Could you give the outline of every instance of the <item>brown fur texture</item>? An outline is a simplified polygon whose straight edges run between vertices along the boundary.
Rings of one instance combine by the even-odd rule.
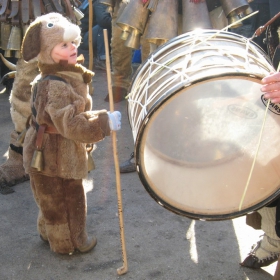
[[[33,86],[37,90],[32,92],[31,100],[34,101],[32,105],[36,112],[32,116],[33,125],[28,129],[23,146],[23,162],[25,170],[30,176],[32,190],[39,209],[37,225],[38,230],[43,239],[49,242],[52,251],[64,254],[72,253],[76,249],[85,252],[93,248],[96,243],[96,238],[93,243],[89,241],[86,231],[86,199],[82,183],[82,179],[88,176],[88,157],[86,145],[100,141],[105,137],[108,125],[108,116],[106,110],[92,111],[92,100],[89,94],[88,86],[94,73],[79,64],[67,65],[65,61],[55,64],[51,57],[52,48],[62,42],[72,42],[81,36],[75,34],[76,27],[58,14],[51,13],[37,18],[35,23],[31,24],[24,38],[22,50],[24,59],[31,60],[37,56],[41,75],[34,81]],[[39,171],[31,166],[32,158],[37,149],[36,142],[38,135],[35,124],[57,130],[54,134],[44,133],[42,149],[43,161],[43,170]],[[28,52],[28,43],[37,43],[35,39],[40,40],[40,50]],[[56,79],[43,79],[49,75],[56,76]]]
[[[73,24],[67,19],[58,13],[50,13],[37,18],[31,23],[26,32],[22,42],[22,56],[25,61],[29,61],[36,58],[41,62],[48,63],[53,63],[53,59],[51,57],[51,52],[54,46],[62,42],[75,42],[78,47],[81,40],[79,27],[77,25]]]
[[[45,176],[38,174],[32,174],[30,177],[31,185],[35,199],[40,210],[38,217],[38,230],[43,239],[49,241],[52,251],[64,254],[72,253],[76,249],[77,249],[87,242],[86,223],[86,200],[84,191],[82,185],[82,180],[66,180],[61,178]]]
[[[58,64],[50,65],[43,65],[39,64],[40,70],[44,73],[55,75],[64,79],[67,83],[62,81],[50,80],[42,81],[38,83],[35,107],[37,111],[36,122],[39,124],[44,124],[54,127],[58,130],[59,134],[45,134],[43,154],[44,160],[44,169],[41,174],[71,179],[70,178],[76,179],[85,178],[88,173],[88,163],[86,149],[85,147],[87,143],[94,143],[100,141],[106,136],[100,125],[99,114],[107,115],[106,110],[96,111],[91,111],[92,104],[92,100],[87,90],[87,84],[85,84],[83,76],[87,76],[90,72],[81,65],[69,66],[65,67]],[[32,126],[28,131],[25,139],[24,148],[24,166],[27,173],[34,171],[30,166],[34,152],[36,148],[35,144],[37,133]],[[64,67],[67,70],[63,72]]]
[[[11,116],[14,126],[14,130],[11,132],[10,143],[15,149],[9,148],[7,161],[0,166],[0,192],[3,194],[14,192],[10,187],[18,183],[29,179],[29,176],[25,172],[23,165],[23,159],[21,149],[20,151],[21,143],[17,139],[21,133],[25,130],[27,120],[31,113],[30,102],[31,90],[31,86],[30,84],[39,73],[37,62],[30,63],[26,63],[23,59],[19,59],[16,65],[17,70],[10,97],[11,109],[10,107]]]

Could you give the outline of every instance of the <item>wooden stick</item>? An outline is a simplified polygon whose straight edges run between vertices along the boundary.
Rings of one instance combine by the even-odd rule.
[[[93,18],[94,14],[93,9],[93,5],[92,0],[88,0],[89,4],[89,17],[88,34],[88,38],[89,56],[89,62],[88,69],[92,71],[93,69],[93,55],[94,57],[93,50],[93,43],[92,36]],[[92,81],[89,86],[89,92],[91,96],[93,94],[93,90]]]
[[[117,273],[120,275],[125,274],[128,270],[128,269],[125,240],[124,227],[123,215],[122,196],[121,190],[120,173],[118,157],[116,131],[112,131],[112,136],[113,150],[115,167],[116,177],[116,185],[118,204],[118,213],[119,219],[120,233],[122,249],[123,262],[123,266],[117,269]],[[109,47],[108,40],[107,29],[103,30],[105,46],[106,60],[106,65],[107,77],[108,87],[109,99],[110,111],[113,112],[114,110],[113,95],[112,90],[111,73],[110,62]]]

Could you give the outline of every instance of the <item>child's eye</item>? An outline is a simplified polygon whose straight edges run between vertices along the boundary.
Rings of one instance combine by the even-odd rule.
[[[67,47],[67,43],[65,43],[64,42],[63,47]]]

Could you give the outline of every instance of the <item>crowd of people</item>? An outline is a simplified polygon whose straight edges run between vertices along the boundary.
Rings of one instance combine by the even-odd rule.
[[[92,30],[88,30],[89,10],[88,1],[85,0],[80,7],[85,16],[80,27],[69,23],[64,17],[51,14],[39,17],[31,24],[25,36],[22,47],[23,58],[26,62],[37,57],[42,80],[34,81],[32,94],[33,102],[31,122],[25,140],[23,152],[23,164],[26,174],[29,174],[32,191],[39,208],[38,229],[41,238],[50,244],[52,250],[59,253],[71,253],[75,250],[86,252],[95,247],[97,241],[95,237],[89,238],[85,229],[86,211],[86,200],[83,193],[82,179],[88,171],[87,166],[87,147],[84,143],[93,143],[100,141],[112,131],[120,129],[121,119],[119,112],[110,113],[102,111],[91,111],[91,98],[88,99],[87,88],[93,73],[77,63],[77,48],[88,49],[89,39],[89,32],[92,32],[92,40],[95,57],[94,63],[96,68],[105,70],[106,63],[103,29],[107,29],[112,63],[112,82],[113,98],[115,103],[124,101],[130,86],[133,72],[132,65],[132,59],[133,49],[125,45],[124,41],[121,37],[122,30],[115,24],[123,5],[127,5],[126,1],[116,0],[112,12],[108,12],[107,6],[100,0],[93,1],[93,25]],[[254,212],[253,224],[249,222],[249,214],[247,220],[249,225],[264,231],[263,238],[254,245],[248,256],[240,265],[251,268],[260,268],[277,261],[280,255],[280,199],[276,198],[272,203]],[[280,12],[280,2],[276,0],[255,0],[250,3],[252,10],[260,12],[250,19],[251,30],[252,36],[257,28],[264,25],[274,16]],[[280,103],[280,73],[276,71],[262,79],[261,94],[274,103]],[[264,32],[253,39],[265,51],[269,54],[270,42],[274,44],[273,62],[276,69],[279,63],[279,34]],[[48,160],[43,167],[32,166],[32,158],[34,153],[42,153],[42,138],[46,141],[53,140],[46,145],[45,156]],[[120,173],[134,172],[136,168],[133,152],[129,159],[120,165]],[[150,53],[150,43],[142,36],[141,43],[141,49],[142,61],[145,61]],[[38,50],[28,53],[26,45],[30,44],[37,45],[33,38],[43,38]],[[80,169],[68,165],[71,160],[64,158],[65,154],[79,160]],[[59,165],[56,160],[57,154],[51,153],[53,145],[59,146],[61,151]],[[57,203],[58,207],[54,209],[54,205],[58,202],[67,204],[70,212],[66,215]],[[57,87],[62,92],[65,98],[62,103],[57,99]],[[73,153],[62,153],[64,144],[73,148]],[[50,103],[41,96],[47,91],[52,99]],[[59,190],[52,196],[51,188],[54,184]],[[72,81],[73,77],[82,82],[78,85]],[[273,24],[280,28],[280,20],[276,20]],[[195,3],[204,2],[204,0],[189,0]],[[67,215],[71,216],[71,222],[64,219]],[[76,147],[75,141],[81,142],[80,148]],[[33,37],[36,32],[44,36]],[[67,198],[64,197],[66,188],[68,189]],[[69,110],[70,104],[76,107]],[[76,38],[83,37],[81,42]],[[72,170],[67,174],[64,170]],[[73,99],[68,101],[68,95]],[[143,0],[144,6],[148,1]],[[73,76],[66,74],[70,71]],[[57,133],[61,139],[57,140]],[[75,228],[81,229],[78,233]],[[66,32],[71,30],[71,35]],[[84,155],[80,159],[79,154]],[[108,101],[107,95],[104,100]],[[44,38],[48,38],[47,43]],[[54,39],[49,40],[50,36]]]

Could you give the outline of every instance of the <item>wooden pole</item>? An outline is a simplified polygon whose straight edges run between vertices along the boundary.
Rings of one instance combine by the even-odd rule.
[[[92,0],[88,0],[89,4],[89,17],[88,34],[88,38],[89,56],[89,62],[88,69],[92,71],[93,69],[93,56],[94,58],[93,49],[92,30],[93,24],[93,18],[94,14],[93,11],[93,7]],[[93,88],[92,81],[89,86],[89,92],[91,96],[93,93]]]
[[[121,189],[120,174],[119,163],[118,159],[117,144],[116,131],[112,131],[112,136],[113,150],[115,167],[116,179],[116,187],[118,203],[118,213],[119,219],[120,233],[122,249],[123,262],[123,266],[117,269],[117,273],[120,275],[125,274],[128,270],[125,239],[124,226],[123,214],[122,197]],[[110,57],[109,52],[108,35],[107,28],[103,30],[105,46],[106,60],[107,81],[108,85],[109,101],[110,111],[113,112],[114,108],[111,77]]]

